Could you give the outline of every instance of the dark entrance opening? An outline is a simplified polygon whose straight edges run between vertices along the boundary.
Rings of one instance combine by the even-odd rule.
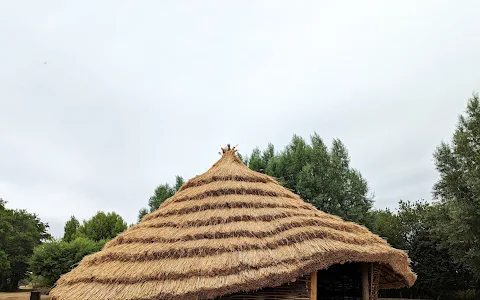
[[[317,300],[362,300],[362,277],[361,264],[357,263],[346,263],[342,265],[332,265],[327,269],[318,271],[317,276]]]

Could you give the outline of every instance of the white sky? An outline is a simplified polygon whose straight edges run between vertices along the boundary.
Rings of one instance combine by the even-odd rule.
[[[375,195],[376,207],[396,207],[398,200],[431,199],[430,191],[437,177],[431,156],[439,142],[450,139],[457,120],[472,92],[480,90],[480,2],[475,1],[185,1],[0,1],[0,197],[8,201],[8,207],[23,208],[36,213],[51,225],[51,234],[62,236],[64,223],[72,214],[81,219],[90,218],[97,210],[116,211],[132,224],[158,183],[173,182],[175,174],[190,178],[203,172],[216,161],[221,144],[239,144],[240,153],[250,153],[255,146],[263,148],[270,142],[281,150],[295,133],[306,138],[316,130],[328,144],[335,136],[345,143],[351,155],[353,166],[361,171]]]

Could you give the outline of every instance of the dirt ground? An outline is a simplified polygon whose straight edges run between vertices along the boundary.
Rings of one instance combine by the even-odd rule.
[[[0,293],[0,300],[29,300],[30,298],[30,292],[17,292],[13,293]],[[51,299],[47,296],[42,296],[41,299],[44,300],[48,300]]]

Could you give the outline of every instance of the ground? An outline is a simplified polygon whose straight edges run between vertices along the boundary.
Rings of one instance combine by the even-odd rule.
[[[0,292],[0,300],[29,300],[30,298],[30,292],[22,292],[8,293],[4,293]],[[48,300],[51,299],[47,296],[42,296],[41,299],[44,300]]]

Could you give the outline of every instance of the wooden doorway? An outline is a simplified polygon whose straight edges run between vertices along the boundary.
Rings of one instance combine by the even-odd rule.
[[[312,290],[317,290],[312,295],[312,300],[363,300],[362,277],[362,263],[346,263],[344,264],[333,265],[325,270],[320,270],[316,273],[312,275]]]

